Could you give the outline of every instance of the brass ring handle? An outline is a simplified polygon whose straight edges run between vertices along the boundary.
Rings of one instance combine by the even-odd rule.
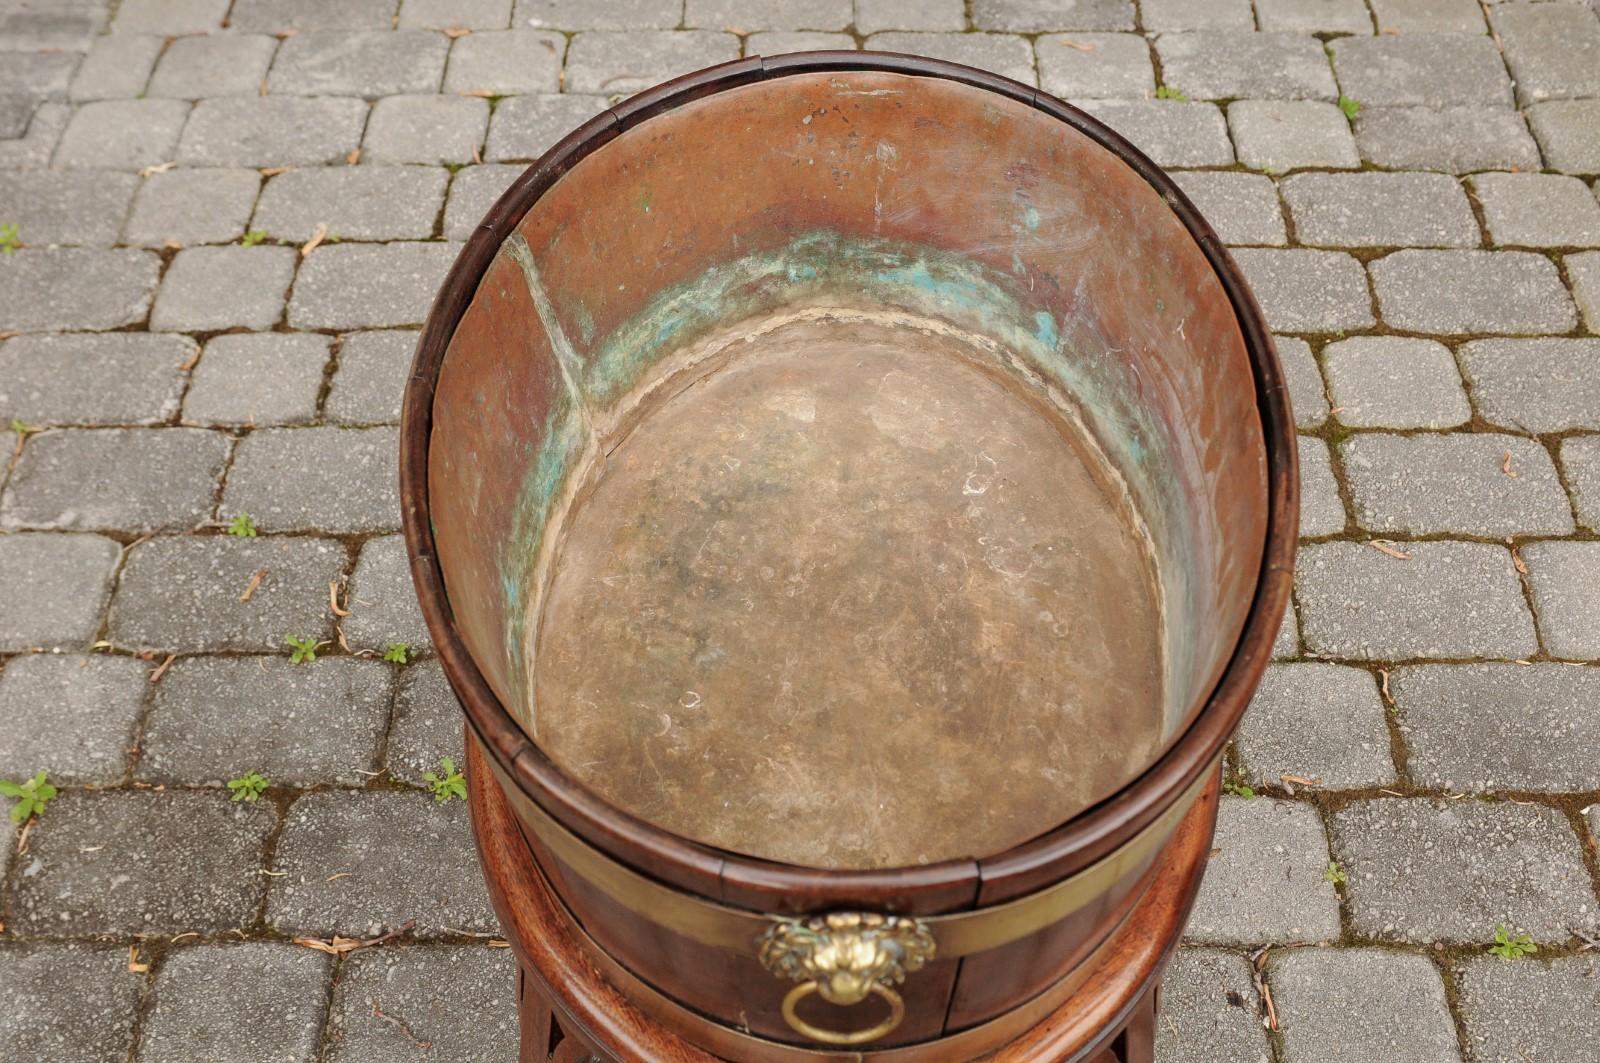
[[[888,1003],[891,1013],[884,1021],[868,1029],[850,1032],[828,1030],[811,1024],[799,1017],[797,1010],[800,1001],[822,990],[816,981],[808,981],[795,986],[784,998],[782,1010],[785,1019],[794,1030],[804,1036],[819,1042],[838,1045],[856,1045],[874,1041],[888,1034],[900,1025],[905,1015],[904,1001],[896,991],[878,983],[872,983],[869,992],[880,997]]]

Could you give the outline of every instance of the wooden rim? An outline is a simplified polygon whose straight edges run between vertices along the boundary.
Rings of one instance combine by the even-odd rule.
[[[400,466],[403,527],[418,597],[437,654],[470,722],[489,754],[520,790],[573,832],[630,868],[726,903],[766,911],[814,911],[845,907],[931,914],[999,903],[1028,894],[1103,858],[1164,812],[1215,758],[1239,722],[1268,659],[1290,594],[1298,521],[1297,448],[1284,377],[1264,319],[1238,268],[1214,232],[1171,178],[1115,131],[1065,102],[1019,82],[942,60],[893,53],[820,51],[739,60],[671,80],[600,113],[559,142],[507,190],[467,241],[440,290],[421,335],[403,403]],[[955,81],[1026,103],[1087,136],[1132,168],[1163,197],[1206,256],[1232,304],[1250,363],[1268,466],[1266,534],[1254,598],[1229,662],[1209,696],[1160,758],[1114,794],[1029,842],[981,860],[955,860],[928,866],[855,871],[827,870],[769,862],[687,840],[609,804],[561,770],[527,735],[488,685],[458,632],[435,550],[428,495],[428,464],[434,391],[451,338],[500,246],[533,204],[578,162],[634,125],[694,100],[749,83],[798,73],[880,71]]]

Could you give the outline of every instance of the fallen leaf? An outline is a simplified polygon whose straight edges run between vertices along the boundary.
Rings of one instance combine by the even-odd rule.
[[[500,939],[491,939],[486,943],[488,948],[509,948],[510,945],[508,941]]]
[[[258,96],[264,96],[268,95],[268,81],[264,76],[260,81],[258,87]]]
[[[1521,557],[1519,552],[1516,547],[1511,546],[1511,554],[1514,566],[1517,572],[1523,575],[1527,575],[1529,570],[1525,562]]]
[[[149,681],[152,685],[158,683],[170,667],[175,659],[176,654],[168,654],[165,659],[155,671],[149,676]]]
[[[148,177],[167,172],[176,165],[172,160],[164,163],[152,165],[144,168],[139,171],[140,177]]]
[[[1384,543],[1376,540],[1370,540],[1368,545],[1390,557],[1403,560],[1408,560],[1412,557],[1409,553],[1399,550]]]
[[[1291,783],[1306,786],[1320,786],[1322,781],[1319,777],[1305,777],[1286,773],[1280,775],[1280,780],[1286,783]]]
[[[292,168],[285,166],[263,168],[259,170],[261,176],[269,178],[281,174],[290,170]]]
[[[1091,52],[1095,50],[1097,46],[1091,43],[1077,41],[1067,37],[1061,37],[1059,43],[1063,46],[1083,52]]]
[[[328,226],[326,222],[319,222],[315,228],[311,237],[300,249],[300,257],[306,257],[323,242],[328,233]]]
[[[298,34],[301,30],[297,27],[291,27],[277,33],[276,36],[281,40],[285,40]]]
[[[349,610],[341,607],[339,603],[338,594],[338,581],[330,581],[328,586],[329,592],[330,608],[335,615],[341,617],[346,617],[352,614]]]
[[[255,571],[246,587],[239,597],[239,602],[244,603],[248,602],[260,585],[264,578],[268,574],[268,570],[263,568]]]
[[[184,246],[181,242],[175,239],[166,239],[162,245],[163,249],[172,250],[182,250]]]
[[[492,90],[479,88],[481,89],[473,89],[462,91],[461,95],[484,98],[492,98],[497,94]]]
[[[456,26],[452,26],[443,31],[446,37],[452,40],[458,39],[471,33],[471,29]]]
[[[187,372],[193,369],[200,359],[201,351],[197,348],[192,355],[177,367],[182,372]]]
[[[345,877],[349,877],[354,873],[347,872],[340,872],[332,875],[325,879],[325,882],[331,882]]]
[[[350,165],[355,165],[359,163],[361,156],[361,150],[358,146],[346,155],[346,162]]]
[[[1519,478],[1520,474],[1512,469],[1512,454],[1508,449],[1504,455],[1502,466],[1502,472],[1507,476],[1513,478]]]
[[[1386,702],[1392,702],[1392,697],[1390,691],[1390,673],[1388,668],[1378,668],[1381,679],[1381,689],[1382,695]]]
[[[139,962],[137,944],[130,944],[129,949],[129,957],[127,967],[128,971],[134,973],[144,973],[150,971],[150,964]]]
[[[363,940],[347,938],[336,935],[329,941],[307,937],[294,937],[293,943],[335,955],[351,952],[357,949],[386,943],[410,932],[415,927],[415,920],[408,920],[398,928],[380,936]]]

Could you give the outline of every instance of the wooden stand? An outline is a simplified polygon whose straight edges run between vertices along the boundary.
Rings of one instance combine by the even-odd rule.
[[[504,795],[496,786],[476,737],[468,728],[466,756],[472,818],[492,901],[518,959],[523,1063],[725,1063],[728,1057],[713,1055],[684,1039],[612,983],[622,972],[605,973],[591,943],[550,890],[534,861]],[[1004,1049],[984,1057],[986,1063],[1153,1063],[1160,978],[1184,927],[1209,854],[1219,789],[1215,779],[1177,830],[1147,892],[1101,953],[1104,959],[1064,1004]],[[876,1052],[818,1052],[809,1056],[821,1063],[872,1058],[887,1063],[969,1063],[938,1041],[924,1045]],[[751,1051],[738,1056],[735,1063],[760,1063],[793,1058],[792,1049],[769,1052],[753,1041]],[[634,982],[635,995],[649,994],[648,988]]]

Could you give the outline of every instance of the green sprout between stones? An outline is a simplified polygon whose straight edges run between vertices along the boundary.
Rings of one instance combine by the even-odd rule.
[[[10,430],[23,438],[35,431],[35,428],[26,424],[16,417],[12,417],[9,424]]]
[[[236,802],[244,801],[253,802],[257,800],[269,785],[269,779],[252,770],[245,775],[232,779],[227,782],[228,789],[233,791],[231,799]]]
[[[1361,103],[1345,95],[1341,95],[1338,100],[1338,105],[1348,119],[1353,120],[1362,108]]]
[[[1488,947],[1490,952],[1504,959],[1516,959],[1538,952],[1538,947],[1527,933],[1511,936],[1504,924],[1498,924],[1495,933],[1495,943]]]
[[[467,791],[464,777],[456,768],[452,758],[445,756],[440,759],[440,774],[430,771],[424,772],[424,780],[430,785],[435,801],[446,802],[453,798],[467,799]]]
[[[1172,100],[1179,102],[1188,102],[1188,98],[1186,94],[1175,88],[1165,85],[1160,85],[1156,91],[1156,98]]]
[[[247,513],[240,513],[231,520],[228,529],[228,534],[235,537],[244,537],[253,538],[257,536],[257,529],[252,517]]]
[[[57,788],[47,781],[47,771],[39,770],[35,776],[19,784],[5,780],[0,780],[0,795],[15,798],[16,802],[10,810],[10,817],[13,823],[22,823],[31,816],[42,814],[46,806],[57,794]]]
[[[21,247],[17,225],[13,223],[0,224],[0,252],[8,256]]]
[[[385,661],[404,665],[409,662],[411,652],[407,644],[398,642],[390,642],[381,658]]]
[[[1223,787],[1224,791],[1231,795],[1246,799],[1252,798],[1257,795],[1253,788],[1242,783],[1228,782]]]
[[[240,240],[240,246],[248,248],[261,243],[268,238],[268,233],[264,230],[257,229],[248,231]]]
[[[1335,861],[1330,860],[1323,874],[1323,880],[1337,886],[1348,882],[1348,876]]]
[[[294,649],[291,657],[292,663],[312,662],[316,660],[318,643],[314,638],[300,638],[293,635],[287,635],[285,642]]]

